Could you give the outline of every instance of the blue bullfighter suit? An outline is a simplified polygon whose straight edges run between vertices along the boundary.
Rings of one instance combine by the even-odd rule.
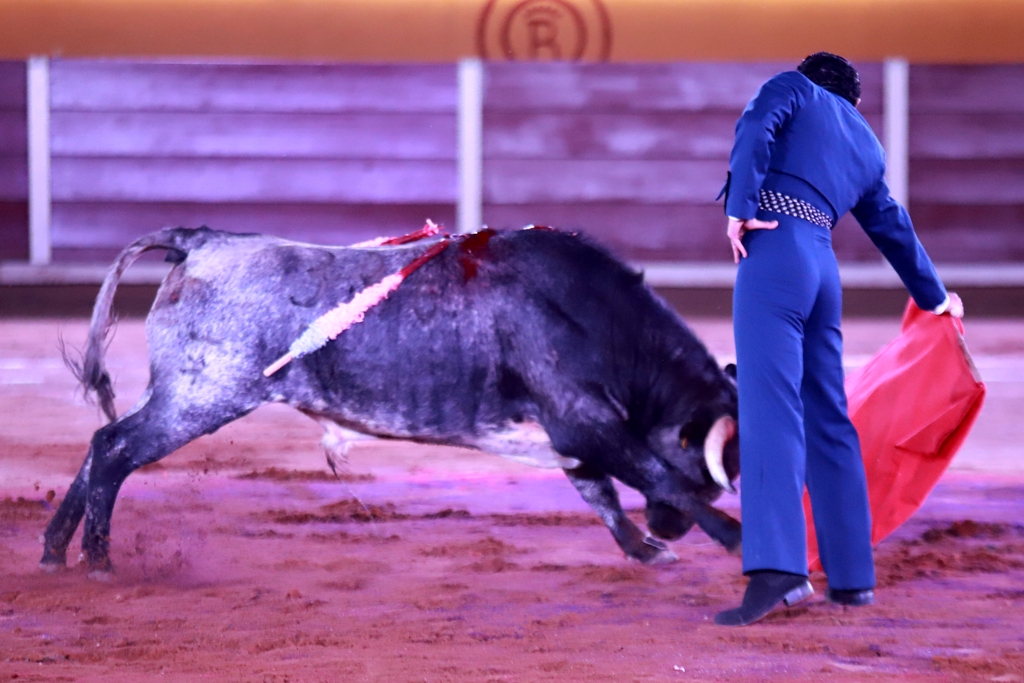
[[[934,311],[948,302],[946,290],[916,236],[906,210],[891,197],[884,178],[885,164],[882,146],[854,105],[794,71],[780,74],[766,82],[738,120],[726,191],[726,213],[736,219],[778,220],[776,230],[749,230],[743,239],[748,255],[739,265],[734,293],[734,325],[738,372],[744,572],[766,569],[807,575],[806,528],[802,500],[805,482],[809,490],[822,561],[831,589],[856,590],[875,586],[866,483],[858,436],[848,417],[842,360],[841,291],[838,267],[831,243],[831,227],[849,210],[889,261],[921,308]]]

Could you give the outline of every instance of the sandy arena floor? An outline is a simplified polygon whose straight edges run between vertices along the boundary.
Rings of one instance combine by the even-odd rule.
[[[673,545],[680,562],[649,568],[626,560],[563,476],[469,451],[395,443],[357,444],[346,481],[335,480],[326,469],[316,424],[285,407],[269,406],[131,476],[123,489],[113,518],[112,555],[118,572],[110,583],[91,582],[77,567],[56,575],[39,573],[40,535],[82,461],[91,432],[102,424],[96,409],[82,401],[56,350],[59,333],[74,345],[84,341],[86,321],[0,321],[0,681],[137,681],[395,681],[770,681],[779,680],[1024,681],[1024,321],[968,321],[968,341],[989,388],[988,402],[969,441],[922,511],[877,549],[878,604],[849,610],[824,602],[822,575],[813,576],[818,596],[745,629],[722,629],[710,623],[714,612],[735,605],[741,594],[740,563],[696,531]],[[134,402],[148,378],[142,322],[122,322],[108,356],[122,412]],[[896,334],[899,321],[852,321],[846,326],[848,361],[856,366]],[[691,321],[697,332],[720,358],[731,354],[731,327],[721,321]],[[728,498],[719,503],[738,516],[738,499]],[[640,508],[639,495],[627,493],[628,506]]]

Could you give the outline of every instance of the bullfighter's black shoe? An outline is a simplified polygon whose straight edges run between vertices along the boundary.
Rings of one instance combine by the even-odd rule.
[[[749,573],[750,579],[740,607],[721,612],[714,617],[715,624],[725,626],[743,626],[755,623],[764,617],[781,603],[792,606],[812,595],[814,591],[806,576],[771,570],[760,570]]]
[[[873,589],[853,589],[849,590],[828,588],[825,595],[826,599],[833,603],[846,606],[865,606],[874,604],[874,594]]]

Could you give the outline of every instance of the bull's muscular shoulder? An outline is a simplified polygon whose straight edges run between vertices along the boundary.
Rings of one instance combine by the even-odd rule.
[[[548,272],[554,277],[563,278],[567,276],[583,277],[587,281],[597,276],[611,277],[616,284],[636,285],[643,281],[643,274],[631,269],[602,246],[578,234],[549,229],[529,229],[500,233],[499,245],[506,245],[510,256],[525,266]]]

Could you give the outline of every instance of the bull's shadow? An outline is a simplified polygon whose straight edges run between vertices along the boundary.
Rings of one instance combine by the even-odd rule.
[[[342,455],[351,439],[365,435],[475,448],[546,467],[559,467],[605,523],[627,556],[650,564],[676,559],[666,545],[642,532],[623,512],[611,478],[640,491],[647,500],[646,517],[651,534],[664,539],[678,539],[695,524],[730,551],[740,547],[740,523],[710,505],[738,474],[736,385],[677,315],[636,274],[600,248],[574,235],[542,229],[431,238],[400,246],[322,247],[262,236],[179,228],[160,231],[137,240],[115,259],[96,300],[84,356],[76,371],[86,390],[94,392],[111,423],[96,431],[79,473],[46,531],[42,567],[63,568],[70,539],[84,515],[83,551],[91,572],[109,573],[110,516],[121,485],[129,474],[269,402],[285,402],[323,424],[329,457]],[[150,382],[136,406],[118,418],[104,358],[114,292],[125,269],[144,251],[163,248],[175,265],[161,285],[146,322],[151,368]],[[432,249],[439,252],[339,338],[266,377],[263,372],[318,317]]]

